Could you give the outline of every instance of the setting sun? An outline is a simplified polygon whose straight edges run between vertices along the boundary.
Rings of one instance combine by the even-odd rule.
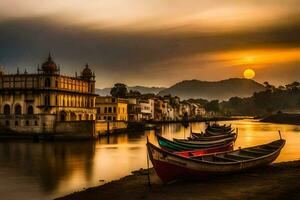
[[[243,74],[244,76],[244,78],[249,79],[253,79],[255,76],[255,71],[251,69],[246,69]]]

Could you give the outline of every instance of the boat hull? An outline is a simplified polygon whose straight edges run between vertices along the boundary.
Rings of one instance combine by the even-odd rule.
[[[233,173],[270,164],[280,155],[280,151],[283,146],[269,155],[256,159],[250,161],[230,163],[220,163],[206,162],[176,155],[163,150],[155,146],[150,143],[147,143],[148,153],[157,174],[164,183],[167,183],[174,180],[179,179],[200,178],[207,175],[224,174]]]

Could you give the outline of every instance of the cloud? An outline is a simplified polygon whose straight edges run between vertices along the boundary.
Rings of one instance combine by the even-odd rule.
[[[142,84],[169,85],[181,78],[179,74],[184,74],[184,78],[191,77],[195,78],[208,79],[221,78],[209,72],[226,65],[217,59],[209,59],[212,55],[228,51],[238,51],[250,49],[295,48],[299,46],[300,23],[292,20],[287,24],[257,29],[225,32],[201,32],[180,26],[172,29],[164,28],[142,31],[129,31],[122,29],[102,29],[94,30],[84,25],[71,25],[54,20],[50,17],[36,17],[32,18],[22,18],[0,21],[0,64],[4,65],[8,71],[14,71],[18,67],[28,66],[32,70],[36,70],[36,65],[44,61],[50,49],[55,59],[61,66],[65,73],[74,73],[75,70],[80,71],[85,63],[89,62],[96,72],[98,79],[98,87],[110,86],[116,81],[123,81],[129,84]],[[225,73],[230,74],[230,69]],[[206,72],[202,74],[204,67]]]

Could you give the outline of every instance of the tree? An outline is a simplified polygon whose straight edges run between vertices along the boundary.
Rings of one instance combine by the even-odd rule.
[[[125,98],[128,92],[127,87],[125,84],[121,83],[116,83],[112,89],[111,89],[110,93],[113,97],[118,98]]]
[[[204,107],[206,111],[219,112],[220,109],[219,104],[219,100],[213,100],[204,105]]]
[[[275,90],[275,86],[274,86],[270,84],[268,84],[270,83],[266,81],[265,83],[264,81],[264,83],[266,90],[274,92],[273,91]]]
[[[256,107],[261,109],[265,109],[272,104],[271,99],[271,94],[272,94],[270,90],[266,90],[266,91],[259,92],[255,92],[253,96],[253,100]]]
[[[241,103],[242,103],[243,99],[239,97],[231,97],[228,102],[228,103],[230,107],[235,109],[239,107],[240,107]]]
[[[282,91],[285,90],[285,87],[281,85],[277,88]]]

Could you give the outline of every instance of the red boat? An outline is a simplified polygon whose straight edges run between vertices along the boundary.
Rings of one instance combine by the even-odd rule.
[[[267,144],[226,152],[210,154],[202,156],[195,156],[188,158],[163,150],[147,141],[147,147],[149,156],[152,163],[157,174],[163,182],[167,183],[174,180],[181,179],[191,179],[200,178],[204,176],[215,174],[227,174],[258,167],[272,163],[279,155],[281,150],[285,144],[285,140],[281,139]]]

